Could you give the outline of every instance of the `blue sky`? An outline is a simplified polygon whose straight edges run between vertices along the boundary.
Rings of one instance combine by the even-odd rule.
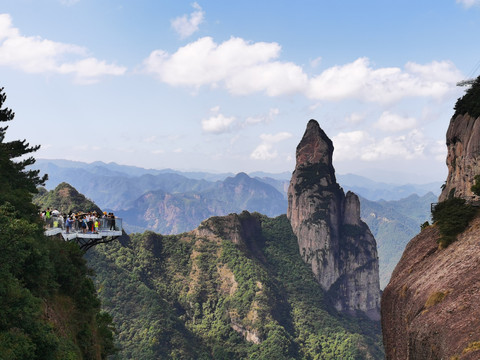
[[[295,149],[310,118],[316,119],[335,144],[334,165],[338,173],[354,173],[389,182],[425,182],[446,180],[445,135],[455,102],[465,89],[455,86],[457,81],[480,74],[480,49],[477,44],[480,31],[480,0],[400,1],[249,1],[73,0],[0,0],[0,80],[8,97],[6,105],[15,111],[16,116],[7,133],[10,139],[20,138],[41,146],[36,158],[66,159],[90,162],[98,160],[158,169],[203,170],[218,172],[293,171],[295,164]]]

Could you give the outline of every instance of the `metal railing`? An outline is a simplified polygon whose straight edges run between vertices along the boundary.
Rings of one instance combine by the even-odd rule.
[[[83,233],[94,233],[97,231],[122,231],[122,218],[98,218],[98,228],[94,228],[94,222],[92,222],[84,228],[82,225],[82,220],[76,219],[72,222],[70,229],[68,229],[68,232]],[[63,230],[67,230],[66,225],[66,221],[63,217],[54,215],[47,219],[45,218],[44,220],[46,224],[46,229],[50,229],[59,228]]]

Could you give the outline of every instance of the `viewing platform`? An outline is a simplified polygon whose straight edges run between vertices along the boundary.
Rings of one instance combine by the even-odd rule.
[[[68,233],[64,222],[62,218],[53,216],[50,220],[45,231],[45,236],[50,236],[61,235],[65,241],[76,241],[81,249],[85,251],[94,246],[101,243],[107,243],[116,239],[121,236],[123,232],[122,227],[122,218],[116,218],[112,224],[112,219],[102,218],[98,219],[99,224],[98,231],[93,231],[82,228],[77,220],[74,222]]]

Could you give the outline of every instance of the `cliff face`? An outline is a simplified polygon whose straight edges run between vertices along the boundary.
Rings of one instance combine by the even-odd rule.
[[[480,218],[476,217],[471,223],[469,228],[459,236],[457,241],[445,249],[439,250],[436,241],[439,236],[438,229],[432,226],[426,229],[410,241],[382,296],[382,325],[385,349],[387,359],[480,359],[480,286],[478,265],[480,261],[480,244],[479,240]]]
[[[352,312],[359,310],[365,312],[371,319],[379,320],[380,291],[376,242],[366,224],[360,220],[360,205],[357,195],[351,192],[345,194],[336,181],[334,169],[332,165],[333,144],[315,120],[310,120],[305,133],[296,150],[296,167],[291,180],[288,192],[288,210],[287,215],[298,240],[300,252],[304,261],[310,264],[317,280],[324,289],[328,291],[337,309],[341,311]]]
[[[446,137],[446,141],[448,149],[447,160],[448,171],[449,171],[445,186],[438,201],[442,201],[451,196],[459,197],[467,199],[479,199],[472,192],[470,188],[474,183],[474,176],[480,174],[480,117],[474,118],[468,114],[459,115],[452,119],[449,126]]]
[[[441,250],[437,242],[440,238],[439,225],[429,226],[409,242],[382,296],[382,324],[384,343],[387,359],[480,359],[480,353],[480,263],[480,218],[478,214],[456,238],[456,241]],[[447,163],[449,172],[445,187],[439,199],[443,201],[451,197],[457,197],[469,200],[477,200],[470,190],[476,175],[480,174],[480,81],[476,81],[463,98],[459,99],[455,107],[456,113],[452,118],[446,135],[448,148]],[[451,215],[451,221],[456,220],[454,216],[465,217],[465,213]]]

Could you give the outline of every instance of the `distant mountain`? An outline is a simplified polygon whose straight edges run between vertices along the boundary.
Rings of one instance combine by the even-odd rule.
[[[438,196],[440,194],[442,182],[436,182],[425,184],[405,184],[401,185],[395,184],[389,184],[372,180],[362,176],[351,174],[346,174],[344,175],[337,175],[337,178],[340,184],[345,190],[349,190],[364,198],[372,201],[383,200],[399,200],[407,197],[412,194],[416,194],[422,196],[430,192]]]
[[[286,206],[286,200],[281,193],[271,186],[257,179],[253,179],[244,173],[240,173],[233,177],[229,177],[223,181],[218,181],[211,186],[201,191],[180,193],[169,193],[162,190],[150,191],[144,194],[134,201],[129,209],[117,211],[116,214],[124,219],[127,232],[131,230],[147,229],[167,234],[174,234],[194,229],[206,218],[216,215],[226,215],[230,213],[238,213],[244,210],[261,213],[270,216],[277,216],[285,212]]]
[[[430,220],[430,207],[432,202],[437,202],[437,197],[431,192],[421,197],[415,194],[403,199],[395,201],[378,201],[376,202],[361,198],[361,219],[367,223],[377,242],[379,258],[380,285],[382,289],[386,286],[395,267],[399,260],[408,241],[420,232],[420,225]]]

